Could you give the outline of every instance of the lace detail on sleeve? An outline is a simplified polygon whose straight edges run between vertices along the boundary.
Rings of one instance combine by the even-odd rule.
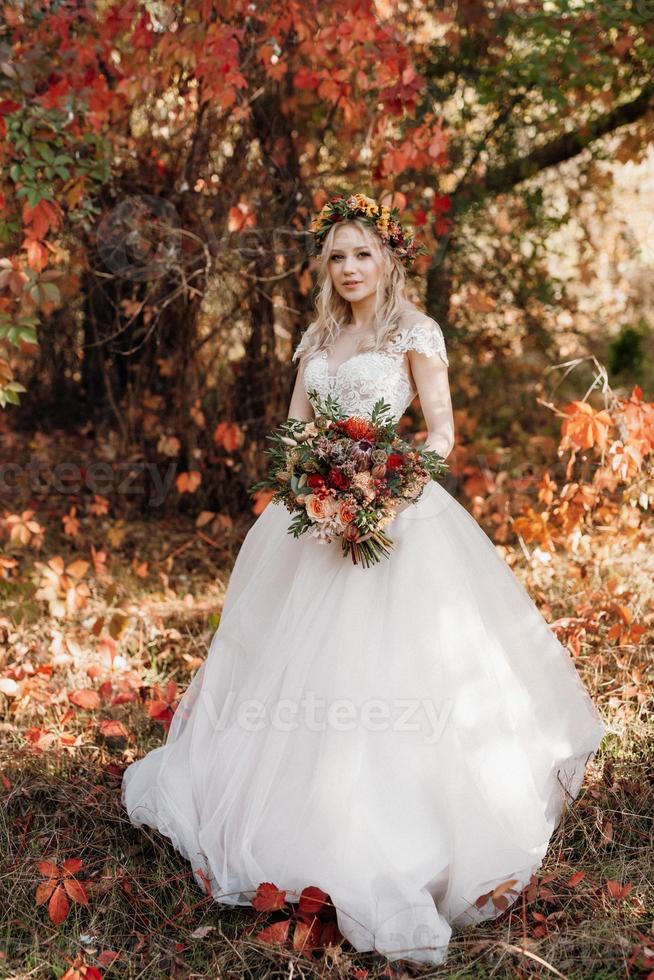
[[[404,329],[392,339],[392,349],[397,352],[404,352],[412,350],[431,356],[439,354],[445,364],[449,366],[449,360],[447,354],[443,333],[438,323],[432,317],[424,317]]]
[[[292,363],[300,359],[306,348],[306,330],[305,330],[292,356]]]

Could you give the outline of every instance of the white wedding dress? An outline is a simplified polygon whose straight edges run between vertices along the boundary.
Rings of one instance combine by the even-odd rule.
[[[386,530],[396,543],[390,558],[366,569],[343,557],[340,545],[286,533],[292,515],[280,504],[269,503],[247,533],[231,573],[220,622],[205,660],[179,703],[165,743],[125,769],[122,798],[132,824],[156,827],[190,861],[199,885],[206,875],[216,902],[247,906],[261,882],[272,882],[294,901],[311,884],[331,895],[340,931],[358,951],[376,950],[392,960],[404,958],[440,965],[445,959],[452,929],[499,915],[490,899],[479,909],[475,900],[509,879],[515,879],[511,901],[541,863],[566,801],[577,796],[587,764],[606,729],[568,654],[476,520],[438,483],[432,480],[417,503],[400,513]],[[403,353],[412,348],[448,360],[437,321],[422,316],[382,351],[355,354],[330,376],[325,352],[311,355],[305,367],[305,388],[336,397],[350,414],[367,415],[381,395],[401,417],[415,393]]]

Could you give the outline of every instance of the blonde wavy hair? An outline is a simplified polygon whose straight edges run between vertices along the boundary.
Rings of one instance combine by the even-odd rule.
[[[346,225],[355,225],[363,234],[367,245],[381,267],[381,273],[378,280],[375,307],[372,324],[375,336],[361,340],[356,353],[382,349],[396,334],[410,323],[417,313],[421,319],[426,315],[406,296],[406,273],[404,264],[391,248],[384,244],[372,227],[366,222],[354,218],[331,226],[323,242],[317,273],[317,295],[315,300],[316,316],[306,329],[293,355],[293,361],[331,347],[344,326],[351,321],[351,304],[339,294],[333,285],[329,268],[329,262],[337,229]]]

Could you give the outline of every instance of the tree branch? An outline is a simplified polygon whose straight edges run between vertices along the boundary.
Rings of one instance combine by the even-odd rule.
[[[609,112],[590,121],[576,131],[563,134],[544,146],[538,147],[523,157],[503,167],[489,170],[483,178],[473,181],[463,181],[457,192],[457,209],[464,209],[473,201],[490,194],[505,193],[523,181],[544,169],[560,164],[578,155],[589,144],[599,138],[643,117],[650,107],[654,93],[654,83],[647,83],[637,97],[630,102],[622,104]]]

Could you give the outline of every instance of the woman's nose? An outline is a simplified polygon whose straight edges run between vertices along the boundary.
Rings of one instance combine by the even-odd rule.
[[[352,256],[345,256],[344,265],[344,272],[349,272],[354,270],[355,266],[354,257]]]

